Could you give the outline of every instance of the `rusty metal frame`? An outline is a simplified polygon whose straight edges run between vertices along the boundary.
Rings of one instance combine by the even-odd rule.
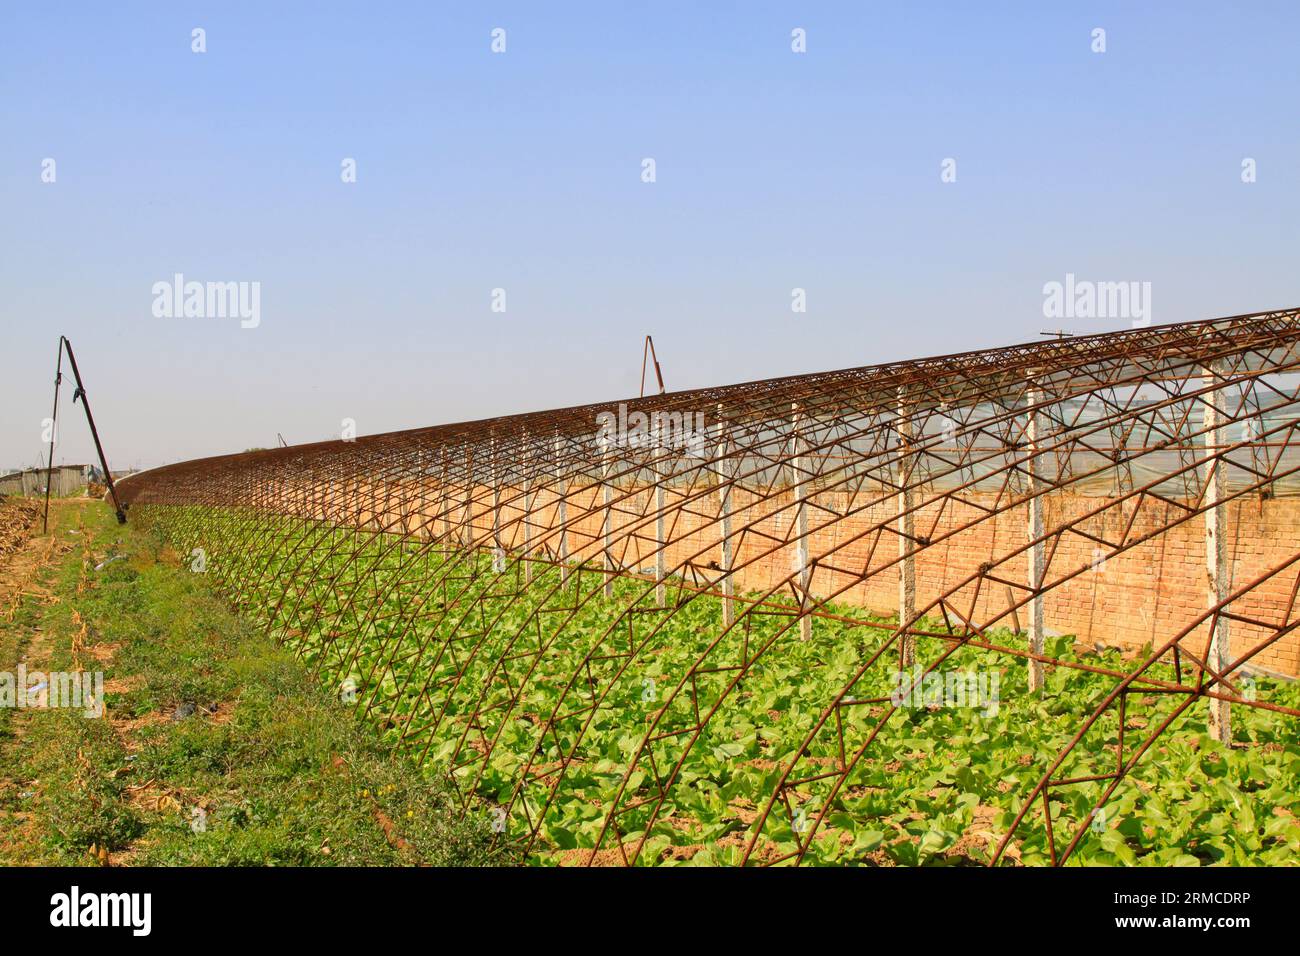
[[[1065,543],[1090,545],[1100,561],[1165,544],[1168,534],[1231,502],[1266,499],[1300,475],[1300,310],[1283,310],[1030,344],[192,461],[147,472],[119,483],[122,499],[184,547],[201,546],[213,556],[263,554],[254,580],[225,581],[236,594],[278,593],[272,605],[248,608],[327,677],[364,667],[362,711],[390,729],[415,756],[448,772],[468,811],[507,729],[526,726],[532,739],[503,810],[522,825],[511,844],[531,852],[602,705],[633,676],[628,669],[694,601],[721,601],[724,620],[646,722],[586,863],[613,849],[619,862],[636,863],[693,747],[757,664],[808,636],[819,619],[859,626],[884,634],[813,723],[750,827],[743,857],[752,862],[777,808],[792,828],[798,788],[823,787],[825,799],[791,852],[762,862],[802,862],[825,817],[896,707],[886,698],[859,698],[854,690],[872,668],[897,668],[923,639],[943,648],[919,665],[929,674],[965,646],[996,652],[1012,662],[1092,671],[1117,685],[1043,774],[993,855],[996,864],[1035,805],[1049,809],[1052,790],[1081,782],[1106,783],[1099,809],[1164,730],[1202,697],[1299,717],[1299,711],[1242,696],[1233,674],[1298,624],[1295,598],[1272,619],[1237,610],[1300,560],[1300,552],[1187,620],[1184,628],[1128,670],[1062,660],[997,637],[995,631],[1021,632],[1019,616],[1091,570],[1067,559]],[[1050,504],[1064,494],[1088,497],[1090,507],[1049,516],[1040,532],[998,546],[976,567],[961,566],[930,595],[887,625],[846,619],[837,607],[859,603],[870,583],[887,580],[1039,502]],[[1101,718],[1137,689],[1178,701],[1171,715],[1111,772],[1077,779],[1053,777]],[[616,409],[624,416],[705,416],[707,427],[687,448],[603,438],[599,425]],[[1271,634],[1219,671],[1196,641],[1228,619]],[[525,697],[543,662],[561,667],[563,687],[549,714],[528,713]],[[580,652],[556,650],[580,612],[602,607],[609,625]],[[864,737],[850,740],[843,714],[866,706],[883,710]],[[1053,864],[1068,861],[1089,821],[1058,854],[1050,811],[1044,815]],[[834,767],[805,765],[814,744],[831,740]],[[716,699],[701,699],[700,679],[729,674]],[[759,644],[749,640],[760,617],[783,622]],[[1207,405],[1222,409],[1223,422],[1209,429],[1194,419]],[[636,811],[649,814],[630,844],[622,821]],[[1019,570],[1035,553],[1043,565],[1036,585]],[[1173,683],[1151,673],[1162,660],[1179,662]],[[633,778],[654,781],[647,796],[627,792]],[[1241,425],[1241,441],[1218,441],[1227,425]],[[1216,473],[1227,490],[1211,501],[1207,492]],[[442,562],[434,576],[422,571],[434,554]],[[509,669],[521,660],[528,669],[514,681]],[[789,573],[772,571],[789,554]]]

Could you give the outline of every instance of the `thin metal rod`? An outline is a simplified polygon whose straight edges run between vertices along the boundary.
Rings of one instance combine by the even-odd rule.
[[[652,336],[647,334],[643,349],[643,364],[641,376],[640,396],[644,397],[645,378],[648,360],[653,360],[653,366],[659,389],[658,394],[663,395],[666,391],[659,361],[656,354]]]
[[[54,394],[53,409],[51,421],[50,446],[47,469],[43,521],[43,533],[48,533],[48,517],[50,490],[52,479],[53,460],[57,438],[57,430],[59,393],[61,382],[61,364],[64,338],[60,336],[57,350],[56,365],[56,379],[54,387]]]
[[[70,340],[65,336],[60,339],[67,352],[77,386],[73,399],[74,403],[80,396],[109,492],[112,499],[118,523],[126,524],[125,512],[119,501],[114,483],[98,433],[82,378],[81,377]]]

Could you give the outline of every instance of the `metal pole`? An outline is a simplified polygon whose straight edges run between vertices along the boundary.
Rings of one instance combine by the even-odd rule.
[[[57,422],[59,391],[61,383],[61,364],[64,337],[60,336],[56,361],[56,376],[50,440],[49,462],[47,468],[43,524],[43,533],[48,533],[48,511],[54,452],[57,438]]]
[[[97,430],[70,340],[65,336],[60,339],[66,349],[77,385],[73,398],[74,404],[79,396],[81,398],[109,492],[112,499],[118,521],[121,525],[126,523],[126,515],[118,499],[115,487]]]

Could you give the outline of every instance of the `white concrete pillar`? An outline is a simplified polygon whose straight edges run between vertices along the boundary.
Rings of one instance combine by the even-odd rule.
[[[463,518],[461,535],[463,547],[469,547],[473,540],[472,507],[473,485],[473,462],[471,446],[466,442],[465,449],[465,489],[463,511]]]
[[[1044,646],[1044,600],[1041,593],[1045,568],[1045,546],[1041,539],[1044,531],[1043,486],[1038,458],[1041,436],[1041,416],[1036,407],[1042,400],[1042,391],[1031,383],[1026,397],[1029,408],[1027,430],[1029,457],[1027,466],[1029,491],[1027,536],[1031,544],[1028,556],[1027,583],[1032,593],[1028,608],[1028,649],[1031,654],[1042,655]],[[1028,687],[1031,692],[1039,692],[1043,686],[1044,669],[1041,661],[1031,659],[1028,663]]]
[[[531,583],[533,574],[531,555],[531,533],[533,520],[532,465],[532,452],[529,433],[525,430],[522,437],[523,455],[523,544],[524,578],[526,583]]]
[[[613,463],[613,451],[612,443],[604,449],[602,473],[602,489],[604,510],[603,525],[603,565],[605,572],[605,578],[603,586],[603,594],[606,599],[613,599],[614,577],[614,561],[612,552],[613,542],[612,523],[613,519],[612,514],[613,488],[611,482]]]
[[[729,440],[722,414],[722,406],[720,402],[717,406],[717,424],[715,430],[719,503],[719,511],[721,530],[721,549],[720,569],[722,574],[721,585],[723,596],[722,620],[724,629],[734,624],[734,580],[731,573],[734,561],[732,534],[732,486],[724,482],[730,469],[733,480],[739,473],[739,464],[728,469],[726,463],[729,447]]]
[[[497,456],[497,443],[494,435],[490,439],[490,478],[492,489],[492,526],[491,530],[493,547],[497,549],[501,548],[500,531],[500,475]]]
[[[794,485],[793,492],[796,505],[796,544],[794,569],[802,602],[807,603],[811,600],[810,595],[809,524],[806,501],[808,482],[808,462],[804,452],[804,445],[801,433],[801,416],[798,402],[792,402],[792,463],[794,471]],[[812,634],[812,618],[805,614],[800,619],[800,641],[808,641]]]
[[[1213,607],[1228,597],[1231,585],[1227,548],[1228,535],[1226,506],[1221,502],[1227,491],[1224,468],[1220,460],[1207,458],[1205,498],[1207,504],[1205,533],[1209,605]],[[1216,454],[1231,443],[1225,424],[1227,417],[1223,390],[1219,388],[1204,396],[1203,423],[1207,455]],[[1214,622],[1207,665],[1223,675],[1231,660],[1228,620],[1221,616]],[[1221,743],[1229,744],[1231,740],[1230,706],[1227,701],[1209,698],[1209,734]],[[1224,365],[1220,360],[1205,369],[1205,385],[1209,387],[1221,384],[1226,376]],[[1220,683],[1214,689],[1222,692],[1228,690]]]
[[[660,607],[666,606],[666,575],[667,571],[666,540],[666,486],[667,478],[663,464],[669,460],[670,451],[666,446],[669,438],[665,435],[661,419],[659,425],[655,430],[656,440],[658,447],[656,455],[660,463],[660,468],[656,470],[657,479],[655,490],[656,516],[656,541],[657,545],[655,569],[656,591],[656,604]]]
[[[557,548],[562,586],[568,581],[567,505],[567,482],[561,462],[563,453],[561,436],[558,427],[555,432],[555,470],[557,501],[557,520],[559,531]]]
[[[441,476],[441,495],[439,509],[441,513],[443,530],[442,541],[444,550],[449,550],[451,531],[451,504],[449,478],[446,450],[445,446],[439,446],[439,456]]]
[[[896,422],[898,438],[898,449],[896,478],[900,491],[897,496],[899,573],[899,592],[898,611],[900,627],[909,623],[916,613],[915,551],[915,495],[912,485],[914,478],[914,454],[911,450],[914,429],[910,420],[912,406],[905,400],[905,387],[899,386],[897,393]],[[915,636],[903,633],[900,637],[900,667],[911,668],[915,658]]]

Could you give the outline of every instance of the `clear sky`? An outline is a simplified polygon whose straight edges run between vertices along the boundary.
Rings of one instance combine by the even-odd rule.
[[[653,333],[670,390],[1014,343],[1061,324],[1078,332],[1130,327],[1127,319],[1045,319],[1043,284],[1066,278],[1149,282],[1156,324],[1300,304],[1300,91],[1296,73],[1300,6],[1294,3],[697,3],[165,3],[3,4],[0,17],[0,466],[32,465],[42,454],[41,419],[48,415],[57,335],[73,340],[113,466],[151,465],[252,447],[336,437],[345,416],[364,434],[636,395],[644,334]],[[260,324],[244,329],[236,318],[155,317],[153,285],[179,272],[188,280],[260,282]],[[92,460],[84,420],[65,417],[59,461]],[[792,289],[806,289],[807,312],[792,312]],[[806,54],[791,51],[793,29],[806,30]],[[505,29],[505,53],[491,52],[493,28]],[[1242,183],[1244,158],[1255,159],[1257,182]],[[956,182],[940,180],[944,159],[956,159]],[[344,159],[356,160],[356,183],[342,182]],[[194,28],[205,30],[206,53],[192,52]],[[506,312],[491,311],[496,288],[506,290]],[[643,159],[654,158],[656,181],[643,183]],[[1093,52],[1097,27],[1105,30],[1106,52]]]

